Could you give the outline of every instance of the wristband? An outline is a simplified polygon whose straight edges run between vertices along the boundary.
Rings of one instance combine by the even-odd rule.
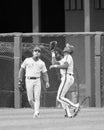
[[[59,67],[57,66],[59,65],[54,65],[55,68]]]
[[[55,53],[53,51],[52,53],[52,57],[55,57]]]

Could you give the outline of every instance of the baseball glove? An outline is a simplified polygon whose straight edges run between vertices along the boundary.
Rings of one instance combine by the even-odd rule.
[[[57,41],[51,41],[50,44],[50,49],[51,51],[55,51],[57,45]]]
[[[22,80],[19,80],[18,85],[19,91],[22,93],[25,91]]]

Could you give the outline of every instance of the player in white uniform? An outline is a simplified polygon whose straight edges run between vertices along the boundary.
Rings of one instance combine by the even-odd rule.
[[[35,46],[37,47],[34,47],[33,51],[32,54],[33,52],[33,57],[26,58],[21,65],[21,67],[19,73],[19,81],[22,81],[24,72],[25,72],[25,76],[26,88],[28,100],[31,106],[34,110],[34,113],[33,118],[38,117],[39,113],[40,102],[41,86],[41,78],[40,78],[42,74],[44,80],[46,83],[46,88],[50,87],[49,86],[49,80],[47,72],[47,69],[45,64],[44,61],[43,61],[39,58],[41,53],[41,48],[39,46]]]
[[[60,69],[61,79],[61,83],[59,87],[57,95],[57,100],[63,105],[61,106],[65,109],[66,115],[64,116],[71,118],[77,115],[78,112],[80,107],[79,103],[75,104],[72,102],[67,98],[65,96],[69,89],[73,84],[74,83],[73,68],[74,65],[72,56],[71,55],[72,51],[73,53],[72,46],[70,46],[67,42],[66,46],[63,51],[64,55],[62,59],[59,61],[57,61],[55,57],[55,53],[53,51],[52,54],[52,66],[51,64],[50,69],[55,68],[56,68]],[[73,114],[71,114],[69,106],[71,106],[75,108],[75,113]]]

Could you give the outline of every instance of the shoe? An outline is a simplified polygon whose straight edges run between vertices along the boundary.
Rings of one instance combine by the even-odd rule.
[[[79,104],[75,110],[74,115],[73,113],[73,117],[77,116],[79,111],[80,111],[80,106]]]
[[[65,113],[64,117],[67,118],[72,118],[74,117],[70,114],[69,116],[67,110],[65,108]]]
[[[79,107],[81,105],[78,103],[77,102],[76,107]]]
[[[39,117],[39,113],[35,114],[37,113],[34,113],[33,118],[38,118]]]
[[[68,115],[63,116],[66,118],[73,118],[73,115],[68,116]]]
[[[73,118],[72,114],[71,116],[66,117],[68,118]]]

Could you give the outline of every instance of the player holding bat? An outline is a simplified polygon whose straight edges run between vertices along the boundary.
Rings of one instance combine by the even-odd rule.
[[[73,67],[74,66],[73,59],[71,55],[73,52],[73,46],[72,46],[68,43],[67,42],[66,46],[63,51],[64,56],[58,61],[57,62],[55,52],[54,45],[56,49],[55,43],[54,42],[52,46],[50,46],[52,54],[52,66],[51,64],[50,69],[55,68],[60,69],[61,78],[61,82],[59,87],[57,95],[57,99],[62,105],[62,106],[66,113],[65,117],[71,118],[76,116],[78,113],[80,109],[80,107],[79,103],[75,104],[72,102],[67,98],[65,96],[69,89],[73,84],[74,82]],[[70,110],[69,106],[73,106],[71,107],[75,108],[75,112],[72,114],[70,111]]]

